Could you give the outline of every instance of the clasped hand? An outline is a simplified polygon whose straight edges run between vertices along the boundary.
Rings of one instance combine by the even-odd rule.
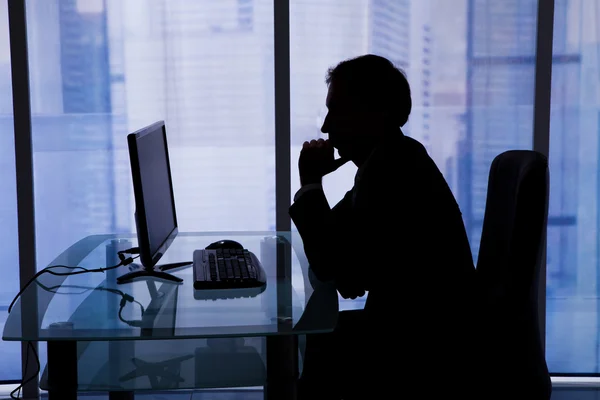
[[[321,183],[322,177],[336,170],[348,161],[346,158],[335,159],[334,154],[334,149],[329,140],[319,139],[304,142],[300,154],[298,164],[301,185],[316,183]]]

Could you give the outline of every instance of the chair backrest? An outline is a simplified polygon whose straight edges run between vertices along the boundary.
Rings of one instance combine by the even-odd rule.
[[[529,399],[550,399],[551,384],[542,343],[538,304],[538,290],[541,278],[540,274],[546,240],[548,208],[549,175],[547,158],[539,152],[524,150],[511,150],[500,154],[493,161],[490,169],[484,221],[477,263],[477,274],[480,293],[480,317],[482,330],[483,352],[489,381],[497,381],[492,390],[502,397],[500,385],[510,391],[512,395],[526,393]]]

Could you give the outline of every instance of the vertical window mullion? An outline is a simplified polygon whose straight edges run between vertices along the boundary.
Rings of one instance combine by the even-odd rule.
[[[534,107],[533,145],[533,149],[549,157],[550,125],[552,63],[554,16],[554,0],[538,0],[537,32],[536,41],[536,53]],[[540,273],[540,284],[538,297],[540,329],[545,352],[546,320],[546,247],[544,251]]]

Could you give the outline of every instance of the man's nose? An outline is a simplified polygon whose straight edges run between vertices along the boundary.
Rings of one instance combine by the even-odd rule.
[[[323,123],[321,127],[321,132],[325,134],[328,133],[329,128],[328,127],[328,117],[326,116],[323,121]]]

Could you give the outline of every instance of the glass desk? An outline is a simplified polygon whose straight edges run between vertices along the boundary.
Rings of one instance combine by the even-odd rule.
[[[117,284],[116,278],[128,272],[131,266],[122,266],[113,270],[68,276],[42,275],[25,290],[10,312],[3,333],[3,341],[47,341],[48,363],[39,385],[48,391],[50,399],[75,399],[77,391],[108,391],[111,398],[133,398],[134,391],[235,386],[265,385],[265,396],[269,398],[293,398],[298,370],[297,336],[301,334],[331,332],[337,321],[338,297],[334,286],[308,278],[310,274],[299,235],[287,232],[212,232],[207,233],[179,233],[158,264],[192,261],[192,252],[220,239],[234,239],[258,256],[267,274],[267,287],[260,293],[221,291],[194,291],[192,265],[166,271],[184,280],[180,283],[144,278],[131,283]],[[83,239],[66,250],[51,264],[94,269],[118,264],[117,251],[136,246],[135,235],[95,235]],[[260,338],[266,338],[266,357],[246,342],[262,343]],[[59,267],[55,272],[68,272]]]

